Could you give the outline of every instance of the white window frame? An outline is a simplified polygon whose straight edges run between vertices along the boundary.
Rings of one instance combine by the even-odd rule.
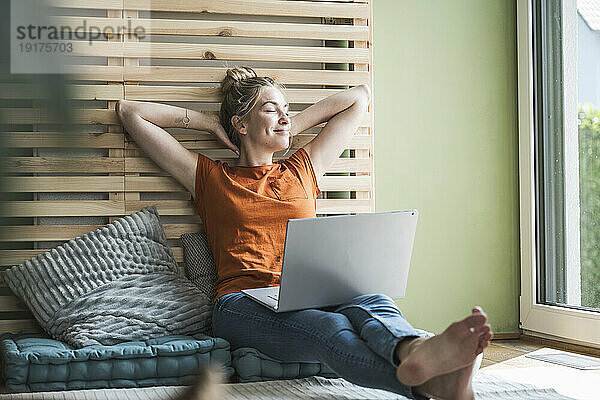
[[[600,348],[600,313],[548,305],[537,303],[537,285],[535,217],[534,137],[533,86],[532,0],[517,0],[518,91],[519,133],[520,232],[521,268],[520,326],[524,334],[548,338]],[[571,194],[565,198],[566,237],[568,257],[567,277],[578,282],[579,268],[579,204],[577,136],[565,135],[565,183]],[[564,44],[565,59],[572,63],[564,66],[565,117],[564,126],[567,131],[576,129],[577,105],[573,99],[577,99],[576,40],[566,40]],[[577,35],[576,0],[563,0],[563,30],[566,35]],[[578,283],[567,288],[567,296],[577,296],[580,289]]]

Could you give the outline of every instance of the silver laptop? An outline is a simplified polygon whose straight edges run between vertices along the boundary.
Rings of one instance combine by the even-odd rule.
[[[277,312],[281,312],[312,308],[318,308],[341,304],[359,295],[381,293],[393,298],[403,298],[405,293],[418,215],[417,210],[402,211],[296,219],[288,219],[287,226],[280,286],[241,290],[250,298]]]

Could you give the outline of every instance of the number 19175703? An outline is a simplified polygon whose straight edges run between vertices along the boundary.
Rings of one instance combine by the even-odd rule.
[[[56,52],[65,53],[69,53],[73,51],[73,47],[72,43],[60,42],[25,42],[23,43],[19,43],[19,50],[23,53],[58,53]]]

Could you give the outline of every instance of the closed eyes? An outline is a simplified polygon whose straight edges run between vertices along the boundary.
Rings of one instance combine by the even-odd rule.
[[[276,110],[266,110],[266,112],[276,112]],[[289,116],[289,113],[286,112],[285,115]]]

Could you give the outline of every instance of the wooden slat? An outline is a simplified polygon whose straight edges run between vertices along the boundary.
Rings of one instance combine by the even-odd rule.
[[[0,320],[0,332],[5,333],[5,332],[16,333],[34,333],[38,334],[43,332],[41,328],[35,320],[29,319],[22,320]]]
[[[91,46],[86,42],[74,42],[72,56],[95,56],[99,54],[108,57],[155,58],[182,59],[213,59],[239,61],[268,61],[291,62],[317,62],[342,63],[352,59],[361,62],[368,62],[368,49],[285,46],[272,46],[209,44],[141,42],[96,42]]]
[[[169,192],[188,191],[171,177],[126,176],[125,177],[125,192]],[[349,176],[324,176],[319,179],[319,186],[322,191],[346,191],[350,190],[363,191],[370,189],[370,176],[364,176],[357,177]]]
[[[0,266],[11,266],[20,264],[40,254],[43,254],[51,249],[37,249],[35,250],[0,250]],[[180,247],[171,247],[174,257],[177,262],[183,262],[183,249]]]
[[[114,82],[124,82],[124,67],[122,66],[87,65],[70,65],[65,68],[65,73],[69,74],[64,76],[67,81],[75,79],[76,80],[101,81]],[[144,70],[140,69],[140,74]],[[149,69],[148,72],[152,72]]]
[[[203,87],[165,86],[141,86],[125,85],[125,98],[132,100],[155,101],[185,101],[208,102],[219,102],[222,96],[218,87],[211,88]],[[294,104],[312,104],[341,91],[336,89],[285,89],[284,93],[289,103]]]
[[[236,21],[194,20],[187,19],[183,20],[158,18],[150,19],[130,18],[132,19],[112,18],[86,17],[87,26],[103,27],[107,26],[118,27],[122,26],[135,28],[140,27],[144,28],[144,34],[179,35],[237,37],[275,38],[290,39],[345,40],[368,40],[369,32],[368,27],[364,27],[349,25],[341,25],[329,26],[313,24]],[[48,18],[49,22],[56,26],[69,26],[73,31],[81,25],[81,17],[61,16]]]
[[[70,75],[65,79],[72,79],[97,81],[154,82],[220,82],[224,77],[227,68],[207,67],[149,66],[135,67],[83,65],[69,67]],[[360,85],[368,82],[368,72],[360,71],[350,71],[283,69],[253,68],[261,76],[268,76],[285,85]]]
[[[189,215],[198,216],[197,212],[190,201],[170,200],[148,200],[146,201],[128,202],[127,206],[126,213],[132,213],[150,205],[156,205],[159,215]],[[370,212],[370,200],[344,199],[317,199],[317,214],[343,214],[356,212],[357,213]]]
[[[95,148],[99,149],[110,148],[124,148],[125,144],[124,138],[125,134],[101,133],[94,134],[92,133],[78,133],[44,132],[6,132],[1,135],[3,139],[2,143],[5,147],[12,148]]]
[[[210,134],[208,134],[198,138],[203,140],[185,141],[181,142],[182,146],[190,150],[209,150],[218,149],[227,150]],[[354,135],[346,147],[352,149],[369,149],[371,145],[371,139],[369,135]],[[316,134],[301,134],[294,136],[292,146],[286,158],[294,152],[307,144],[317,136]],[[140,148],[134,141],[129,141],[126,145],[127,150],[138,149]],[[181,135],[172,135],[176,138],[183,136]],[[282,158],[280,157],[274,157],[275,160]]]
[[[209,141],[216,140],[213,134],[205,132],[193,130],[181,130],[170,134],[179,141],[192,141],[205,140]],[[298,142],[298,144],[305,144],[312,140],[321,129],[315,128],[310,128],[302,133],[294,136],[294,140]],[[369,135],[369,129],[364,127],[358,129],[354,136],[359,136],[362,144],[363,138]],[[127,137],[126,138],[130,144],[136,143],[131,139]],[[128,150],[134,148],[128,146]],[[356,139],[352,138],[351,143]]]
[[[176,2],[165,0],[152,0],[151,4],[146,0],[123,0],[125,8],[140,10],[166,11],[195,13],[196,12],[226,14],[261,15],[315,17],[366,18],[369,14],[369,8],[367,4],[356,4],[352,3],[334,4],[316,3],[308,1],[262,0],[226,0],[216,1],[180,0]]]
[[[42,177],[8,177],[4,178],[5,188],[5,192],[16,192],[20,193],[31,192],[59,193],[66,192],[119,192],[123,191],[124,185],[124,177],[120,176],[72,176],[64,177],[44,176]]]
[[[65,97],[69,99],[80,100],[114,100],[123,98],[123,85],[76,85],[70,84],[65,93]],[[0,86],[0,99],[43,99],[48,97],[48,94],[41,90],[39,85],[22,83],[2,83]]]
[[[0,296],[0,312],[7,312],[24,311],[28,310],[27,306],[19,299],[13,295],[8,296]]]
[[[105,225],[36,225],[34,226],[2,226],[0,230],[0,241],[5,242],[56,241],[70,240],[101,228]],[[202,228],[202,224],[162,224],[167,239],[177,239],[184,233],[191,233],[200,231]]]
[[[139,201],[127,201],[125,210],[126,214],[130,214],[146,207],[155,205],[160,216],[180,215],[185,216],[198,216],[197,212],[189,200],[141,200]]]
[[[113,159],[105,157],[5,157],[0,160],[0,168],[6,172],[31,173],[37,172],[40,173],[57,173],[61,172],[76,173],[80,173],[84,171],[88,173],[115,172],[123,172],[125,168],[125,163],[124,159]]]
[[[123,201],[107,200],[80,200],[76,201],[70,200],[52,200],[50,201],[5,201],[0,208],[0,216],[7,217],[52,217],[75,216],[100,216],[125,215],[125,205]]]
[[[344,172],[370,172],[370,159],[339,158],[328,168],[327,172],[333,173]],[[158,173],[165,172],[161,169],[149,158],[136,157],[134,158],[125,158],[125,172],[150,173]],[[276,162],[280,160],[280,158],[274,157],[274,161]]]
[[[357,85],[368,82],[368,74],[363,72],[349,71],[299,70],[301,69],[278,69],[254,68],[259,76],[268,76],[279,82],[284,84],[309,85],[319,84],[324,85],[338,85],[342,84],[351,85]],[[224,78],[227,68],[217,68],[207,67],[199,68],[191,67],[151,66],[153,67],[133,68],[125,68],[124,74],[126,81],[159,81],[182,82],[219,82]]]
[[[123,7],[123,0],[105,0],[101,2],[101,3],[95,0],[50,0],[45,3],[50,6],[62,8],[90,9],[115,10],[121,10]]]
[[[34,108],[0,108],[0,119],[5,124],[55,124],[57,123],[64,124],[66,121],[58,119],[56,115],[46,110]],[[72,120],[68,122],[78,124],[121,124],[114,110],[94,109],[75,109],[70,111]]]
[[[318,2],[304,1],[264,0],[223,0],[219,1],[203,0],[180,0],[176,1],[168,0],[108,0],[100,2],[96,0],[51,0],[48,4],[58,7],[84,9],[119,10],[123,8],[130,10],[147,11],[159,11],[197,13],[233,14],[246,15],[298,16],[307,17],[315,17],[366,18],[369,14],[368,4],[360,3],[348,3],[326,4]]]
[[[364,213],[371,212],[370,200],[348,199],[317,199],[317,214],[337,214],[360,213]]]

